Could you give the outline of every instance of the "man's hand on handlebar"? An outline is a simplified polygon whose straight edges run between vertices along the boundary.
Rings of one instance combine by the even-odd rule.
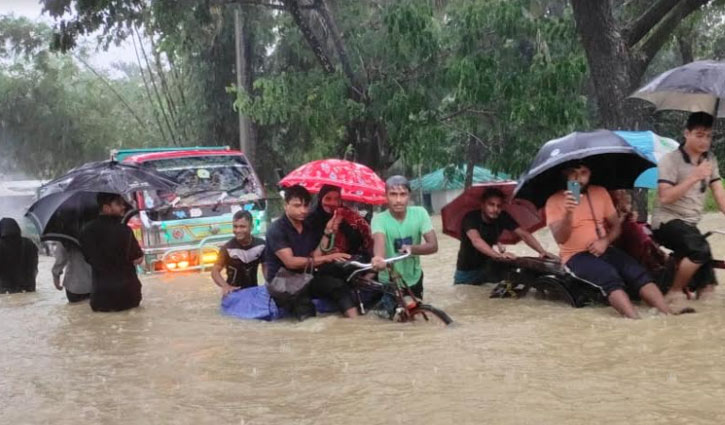
[[[544,259],[548,259],[558,261],[562,260],[557,255],[547,251],[545,251],[539,255],[541,256],[540,257]]]
[[[386,267],[386,263],[384,258],[382,257],[376,256],[374,257],[373,257],[371,262],[373,270],[377,271],[381,271],[385,269]]]
[[[517,258],[516,255],[510,252],[503,252],[500,254],[502,260],[513,260]]]

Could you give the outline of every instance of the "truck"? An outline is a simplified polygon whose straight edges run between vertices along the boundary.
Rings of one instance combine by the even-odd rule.
[[[267,225],[267,207],[265,190],[252,166],[242,152],[228,147],[195,147],[191,148],[160,148],[115,150],[110,154],[113,160],[151,168],[177,181],[180,186],[172,193],[157,191],[141,191],[134,194],[138,214],[132,216],[128,222],[144,252],[144,271],[149,273],[158,272],[202,271],[216,262],[219,246],[232,237],[232,218],[235,212],[244,209],[252,214],[254,221],[254,235],[264,235]]]

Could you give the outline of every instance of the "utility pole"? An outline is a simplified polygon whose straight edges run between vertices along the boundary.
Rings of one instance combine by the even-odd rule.
[[[236,5],[235,10],[235,33],[237,90],[246,93],[247,89],[246,81],[248,80],[246,64],[247,58],[246,46],[244,38],[244,32],[243,21],[241,13],[241,5]],[[249,118],[239,109],[239,142],[240,150],[245,153],[250,163],[254,164],[255,148],[251,135],[251,124]]]

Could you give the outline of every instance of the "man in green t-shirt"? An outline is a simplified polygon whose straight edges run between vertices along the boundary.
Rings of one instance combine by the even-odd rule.
[[[384,259],[408,252],[412,256],[394,264],[395,271],[400,274],[405,285],[419,298],[423,298],[423,276],[419,256],[437,253],[438,247],[436,234],[432,226],[430,218],[425,208],[416,206],[408,206],[410,195],[410,184],[404,176],[392,176],[386,182],[387,210],[374,216],[371,224],[374,243],[374,255],[372,262],[374,269],[380,272],[379,279],[384,282],[389,281],[389,277]]]

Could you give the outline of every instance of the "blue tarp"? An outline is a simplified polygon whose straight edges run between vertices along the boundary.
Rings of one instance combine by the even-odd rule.
[[[266,285],[253,287],[232,292],[221,299],[221,310],[223,314],[243,319],[252,319],[272,321],[284,317],[287,313],[278,308],[268,291]]]
[[[639,150],[651,160],[657,162],[655,154],[656,145],[661,143],[657,153],[663,153],[668,150],[672,150],[676,143],[670,139],[663,138],[650,131],[615,131],[615,133],[626,140],[630,144]],[[634,183],[634,187],[655,189],[657,186],[658,175],[657,168],[653,167],[642,173]]]
[[[270,321],[280,319],[289,316],[289,313],[279,308],[269,294],[266,284],[258,286],[235,291],[222,298],[220,307],[223,314],[243,319],[252,319]],[[314,299],[313,302],[318,313],[328,313],[337,312],[337,308],[332,302],[322,299]]]

